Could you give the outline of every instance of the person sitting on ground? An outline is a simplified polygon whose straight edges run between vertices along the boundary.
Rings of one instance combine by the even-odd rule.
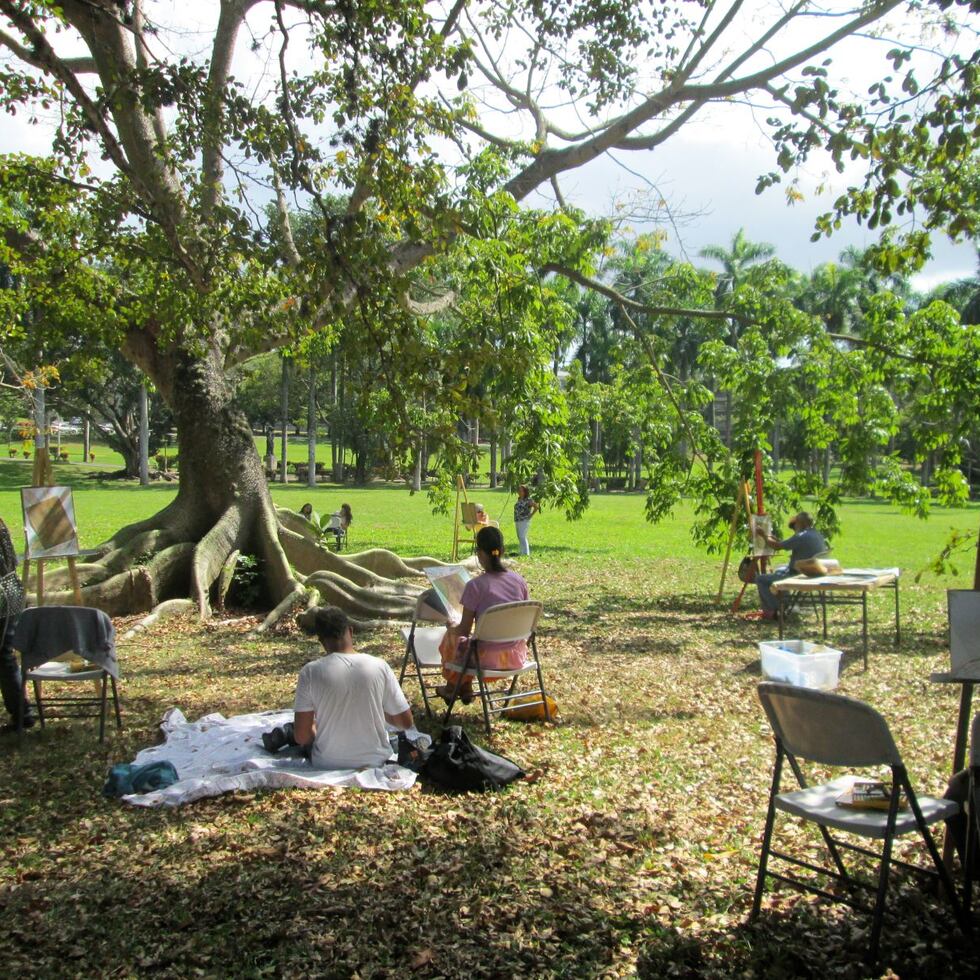
[[[293,735],[297,745],[310,748],[310,760],[315,767],[329,769],[349,769],[381,766],[391,757],[391,749],[386,722],[401,730],[413,741],[419,737],[410,707],[390,666],[379,657],[355,652],[351,624],[344,612],[336,607],[313,607],[296,619],[305,632],[315,634],[325,652],[324,656],[305,665],[300,672],[295,695]]]
[[[466,582],[461,599],[463,613],[459,626],[449,626],[440,646],[444,677],[447,683],[437,688],[435,692],[448,701],[461,675],[448,668],[447,663],[464,663],[470,634],[477,619],[489,608],[505,603],[527,600],[529,596],[528,586],[522,576],[505,568],[502,562],[504,543],[499,527],[482,527],[476,535],[477,558],[484,573]],[[512,643],[481,642],[479,646],[480,663],[483,668],[497,670],[518,669],[527,660],[527,645],[523,639]],[[465,704],[473,699],[472,677],[462,678],[458,694]]]
[[[299,511],[300,515],[307,519],[309,521],[313,520],[314,511],[311,503],[307,502],[302,505]]]
[[[771,548],[790,550],[790,558],[788,564],[770,573],[759,574],[755,577],[764,619],[776,619],[779,599],[772,592],[771,587],[774,582],[794,575],[796,563],[804,559],[813,558],[824,553],[828,550],[827,540],[814,528],[811,514],[801,510],[788,523],[794,534],[782,541],[771,535],[766,539]]]

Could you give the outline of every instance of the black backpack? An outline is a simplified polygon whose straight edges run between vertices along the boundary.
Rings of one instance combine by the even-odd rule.
[[[444,788],[465,791],[481,791],[492,788],[499,788],[525,776],[524,771],[513,762],[472,743],[464,730],[459,726],[449,726],[443,732],[440,740],[430,751],[419,771],[421,775],[436,785]]]

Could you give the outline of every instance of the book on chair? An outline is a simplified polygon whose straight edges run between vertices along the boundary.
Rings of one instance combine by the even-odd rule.
[[[838,806],[860,809],[889,810],[892,789],[891,784],[875,780],[856,780],[853,784],[838,795],[835,801]],[[907,809],[907,803],[902,799],[899,805],[899,809]]]

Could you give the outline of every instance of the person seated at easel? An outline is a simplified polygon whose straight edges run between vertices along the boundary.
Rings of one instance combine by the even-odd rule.
[[[341,548],[347,530],[353,521],[352,510],[348,503],[343,503],[339,511],[333,513],[330,519],[329,530],[333,532],[336,539],[335,543],[338,550]]]
[[[771,548],[791,551],[789,563],[772,572],[756,575],[755,580],[758,589],[763,619],[776,620],[779,601],[770,588],[773,583],[796,574],[796,564],[802,560],[816,557],[828,551],[827,540],[814,528],[811,514],[801,510],[788,523],[794,533],[785,540],[781,540],[772,535],[767,536],[767,542]]]

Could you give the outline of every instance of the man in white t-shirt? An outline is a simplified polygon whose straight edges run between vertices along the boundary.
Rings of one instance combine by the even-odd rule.
[[[326,652],[324,656],[305,665],[300,671],[295,698],[294,739],[301,746],[310,746],[312,764],[319,768],[340,769],[382,766],[390,758],[391,750],[386,722],[405,731],[410,738],[418,738],[410,707],[389,665],[381,658],[354,652],[351,624],[341,609],[327,606],[311,609],[297,620],[305,631],[315,634]]]

